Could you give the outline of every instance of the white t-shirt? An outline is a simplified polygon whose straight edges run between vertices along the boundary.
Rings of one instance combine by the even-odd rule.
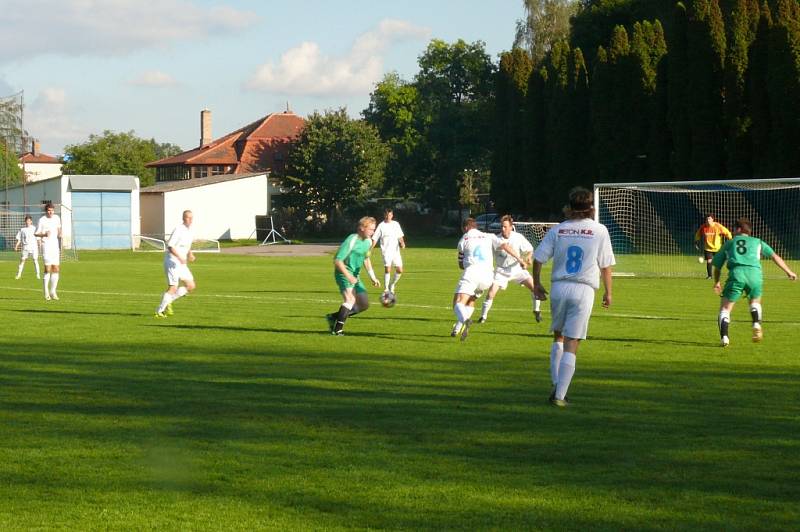
[[[35,234],[37,229],[32,225],[23,227],[19,230],[16,236],[16,240],[20,243],[22,250],[27,251],[32,251],[37,250],[37,246]]]
[[[600,269],[615,265],[615,259],[608,232],[605,226],[591,219],[567,220],[549,230],[534,253],[535,260],[543,264],[553,258],[551,281],[568,281],[584,283],[598,289],[600,285],[599,275]]]
[[[524,255],[533,251],[533,247],[527,239],[522,234],[512,231],[508,239],[503,238],[502,234],[497,237],[498,241],[498,245],[507,244],[521,257]],[[509,270],[520,266],[519,262],[505,251],[498,248],[495,252],[495,261],[497,269]]]
[[[54,214],[49,218],[45,215],[39,219],[35,233],[42,234],[49,232],[49,236],[42,237],[43,246],[58,246],[58,234],[61,227],[61,221],[59,215]]]
[[[380,242],[380,247],[383,254],[393,253],[399,250],[399,239],[405,236],[399,223],[394,220],[388,222],[384,221],[379,223],[371,239],[376,243]]]
[[[493,269],[493,254],[495,249],[500,245],[499,241],[495,235],[489,233],[485,233],[473,228],[463,235],[458,244],[459,260],[465,269],[472,266],[476,266],[489,269]]]
[[[193,235],[190,228],[181,223],[173,231],[167,243],[167,248],[165,256],[167,260],[173,259],[173,255],[170,252],[170,247],[174,250],[183,262],[186,262],[188,253],[190,251],[193,240]]]

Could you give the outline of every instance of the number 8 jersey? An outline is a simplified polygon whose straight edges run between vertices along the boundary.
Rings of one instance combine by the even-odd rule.
[[[587,284],[596,290],[600,285],[599,275],[600,269],[615,265],[615,260],[608,232],[604,225],[587,218],[579,220],[567,220],[549,230],[534,253],[535,260],[543,264],[552,258],[553,262],[551,281],[569,281]]]

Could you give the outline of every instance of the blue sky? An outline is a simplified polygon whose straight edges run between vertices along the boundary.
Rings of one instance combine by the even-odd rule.
[[[0,97],[25,90],[25,128],[40,140],[44,153],[61,154],[66,144],[84,142],[92,132],[135,130],[137,135],[191,149],[199,142],[199,111],[204,108],[212,110],[214,138],[270,113],[285,110],[287,100],[293,111],[304,116],[314,111],[346,106],[353,117],[367,105],[372,85],[393,69],[409,80],[417,71],[417,58],[431,39],[483,41],[492,58],[512,45],[516,21],[523,16],[522,0],[405,0],[401,2],[376,0],[302,0],[278,2],[270,0],[0,0]]]

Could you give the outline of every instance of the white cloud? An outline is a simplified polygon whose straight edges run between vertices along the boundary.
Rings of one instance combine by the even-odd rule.
[[[154,88],[161,88],[176,86],[178,83],[171,75],[157,70],[142,72],[138,77],[128,81],[129,85]]]
[[[69,102],[65,90],[59,87],[47,87],[38,94],[31,104],[26,106],[25,129],[35,138],[41,139],[43,151],[52,155],[59,154],[63,145],[83,142],[88,138],[89,132],[75,123],[71,117]]]
[[[429,38],[430,30],[399,20],[385,19],[375,28],[357,38],[348,53],[341,57],[332,57],[324,54],[316,42],[305,42],[284,52],[277,65],[272,61],[262,64],[244,85],[245,89],[296,95],[350,95],[367,93],[383,75],[383,55],[393,44],[405,40],[420,40]]]
[[[124,54],[140,49],[167,45],[175,41],[204,39],[211,36],[235,32],[247,27],[258,19],[254,13],[225,6],[205,7],[192,0],[3,0],[0,15],[0,62],[24,59],[45,54],[78,55],[115,55]]]

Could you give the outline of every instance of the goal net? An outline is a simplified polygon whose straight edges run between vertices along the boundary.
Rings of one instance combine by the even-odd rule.
[[[515,222],[513,223],[515,231],[521,234],[536,248],[542,240],[547,231],[552,227],[554,227],[558,223],[542,222]]]
[[[156,236],[142,235],[134,235],[132,241],[133,252],[165,252],[167,248],[167,242],[170,235],[163,235],[163,239]],[[219,240],[211,239],[194,239],[191,248],[193,253],[219,253],[221,249]]]
[[[8,260],[19,261],[21,252],[15,250],[17,233],[25,224],[25,216],[31,216],[34,228],[44,213],[44,205],[0,205],[0,260]],[[74,261],[78,260],[77,250],[74,244],[72,225],[72,213],[70,209],[59,204],[53,204],[55,214],[61,218],[62,224],[61,255],[61,261]],[[41,265],[41,242],[39,242],[39,259]]]
[[[706,268],[697,259],[703,254],[694,247],[695,234],[709,213],[720,223],[733,232],[735,220],[740,217],[749,217],[753,226],[753,235],[765,241],[796,271],[800,254],[800,179],[770,179],[760,180],[598,184],[594,188],[597,220],[608,228],[617,261],[615,272],[624,275],[706,277]],[[784,273],[773,265],[764,265],[764,275],[768,277],[781,277]]]

